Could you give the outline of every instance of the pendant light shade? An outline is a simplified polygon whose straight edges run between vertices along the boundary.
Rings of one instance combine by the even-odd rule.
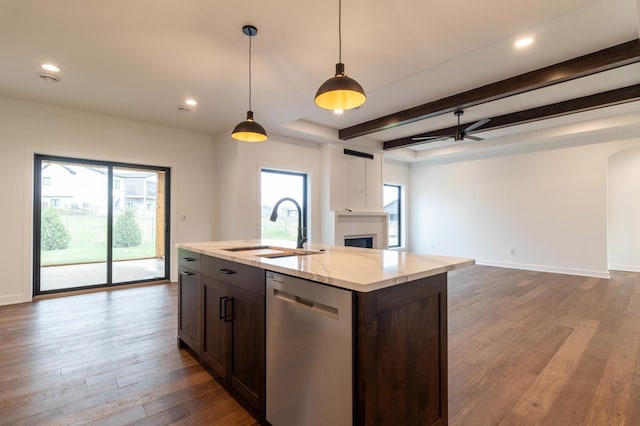
[[[258,123],[253,120],[253,111],[247,111],[247,119],[236,125],[232,132],[232,137],[238,140],[248,142],[259,142],[266,141],[268,137],[264,128]]]
[[[357,81],[345,75],[343,62],[336,64],[336,74],[321,85],[316,94],[315,103],[322,108],[332,110],[346,110],[356,108],[362,105],[366,100],[366,96],[363,88]]]
[[[263,127],[253,119],[253,114],[251,102],[251,37],[257,35],[257,29],[255,26],[247,25],[242,28],[243,33],[249,37],[249,108],[246,119],[235,126],[231,135],[234,139],[247,142],[262,142],[268,139],[267,133]]]
[[[318,90],[315,97],[315,103],[322,108],[332,110],[344,110],[353,109],[358,107],[365,103],[366,99],[366,95],[361,85],[353,79],[345,75],[345,67],[342,62],[341,53],[341,0],[339,0],[339,61],[336,65],[336,69],[335,76],[325,81]]]

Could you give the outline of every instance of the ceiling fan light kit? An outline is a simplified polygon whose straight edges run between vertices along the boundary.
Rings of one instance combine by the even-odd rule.
[[[256,27],[251,25],[246,25],[241,29],[245,35],[249,37],[249,109],[245,120],[236,125],[231,135],[234,139],[247,142],[261,142],[266,141],[268,138],[265,128],[255,121],[254,122],[251,100],[251,38],[256,35],[258,31]]]
[[[341,51],[342,40],[341,33],[341,0],[339,0],[339,61],[336,65],[335,75],[323,83],[317,91],[315,97],[315,102],[320,108],[331,110],[348,110],[357,108],[364,104],[366,100],[366,95],[364,90],[359,83],[345,74],[345,66],[342,62]]]

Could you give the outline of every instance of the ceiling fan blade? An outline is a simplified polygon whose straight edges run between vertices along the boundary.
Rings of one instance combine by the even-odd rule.
[[[468,133],[482,126],[491,120],[489,119],[485,119],[478,121],[464,129],[464,133]]]
[[[465,135],[464,139],[470,139],[476,141],[480,141],[485,139],[480,137],[469,135]]]
[[[449,138],[449,136],[443,136],[445,137],[437,136],[425,136],[423,137],[412,137],[412,140],[415,141],[427,141],[431,142],[435,141],[444,140]]]

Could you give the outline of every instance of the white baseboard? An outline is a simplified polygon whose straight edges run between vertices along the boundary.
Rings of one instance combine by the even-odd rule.
[[[0,306],[21,303],[25,302],[22,295],[18,294],[14,295],[0,296]]]
[[[610,270],[622,271],[629,272],[640,272],[640,266],[636,265],[628,265],[614,264],[610,264],[609,267]]]
[[[487,260],[476,260],[476,264],[490,266],[502,267],[507,268],[545,272],[582,276],[610,279],[609,271],[603,271],[585,270],[570,268],[546,266],[544,265],[522,264],[505,262],[499,262]]]

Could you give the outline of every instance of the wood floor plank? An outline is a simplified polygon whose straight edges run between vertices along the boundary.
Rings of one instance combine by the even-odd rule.
[[[591,407],[584,423],[590,425],[610,424],[625,425],[625,414],[631,393],[634,365],[630,360],[635,360],[638,354],[638,345],[640,341],[640,335],[636,332],[624,332],[618,334],[615,341],[600,381],[593,397]]]
[[[599,321],[583,319],[568,337],[565,342],[541,372],[531,386],[525,393],[514,407],[513,412],[525,418],[540,420],[545,418],[557,396],[569,379],[584,351],[599,326]]]
[[[477,425],[494,425],[498,424],[508,415],[509,411],[517,401],[520,396],[532,383],[535,379],[537,375],[517,369],[510,369],[505,375],[491,379],[492,384],[485,389],[480,397],[474,397],[464,408],[460,413],[456,413],[451,420],[452,424]]]

